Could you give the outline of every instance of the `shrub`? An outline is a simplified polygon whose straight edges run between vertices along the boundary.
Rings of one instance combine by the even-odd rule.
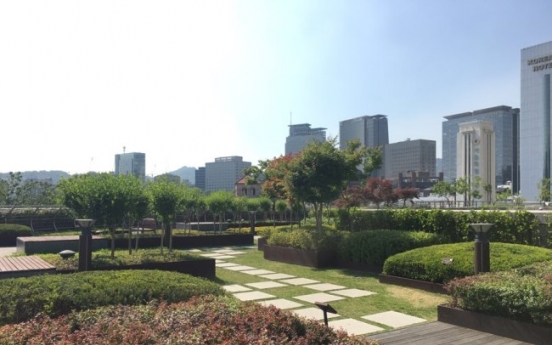
[[[31,228],[25,225],[13,224],[0,224],[0,247],[5,247],[16,246],[16,241],[17,237],[27,236],[31,236],[32,232]]]
[[[445,237],[448,242],[462,242],[471,239],[469,223],[478,223],[485,222],[494,224],[490,234],[490,241],[497,242],[538,245],[543,242],[539,230],[540,223],[535,215],[529,212],[521,210],[515,212],[485,211],[455,212],[448,210],[398,209],[396,210],[387,209],[374,211],[358,211],[350,214],[342,211],[338,213],[339,217],[337,224],[338,229],[355,231],[374,230],[397,230],[420,231],[439,234]]]
[[[279,227],[271,231],[266,244],[272,245],[288,247],[305,250],[336,250],[343,236],[343,233],[324,227],[322,231],[316,231],[313,226],[309,226],[301,228],[295,227],[292,231],[291,228],[286,226],[287,227]]]
[[[345,261],[372,265],[381,267],[387,258],[395,254],[416,248],[428,246],[436,244],[443,243],[441,236],[422,232],[397,231],[381,230],[366,231],[351,233],[344,237],[340,244],[338,252],[339,258]]]
[[[193,296],[208,294],[223,294],[224,290],[216,284],[207,280],[173,272],[146,270],[124,270],[122,271],[93,271],[70,274],[46,275],[0,280],[0,324],[15,323],[27,320],[39,313],[43,313],[50,316],[56,316],[68,313],[72,311],[96,308],[101,306],[121,304],[128,305],[143,304],[154,299],[163,300],[169,302],[184,301]]]
[[[552,261],[547,261],[508,271],[485,274],[453,280],[447,284],[447,288],[451,294],[451,306],[479,312],[498,316],[507,317],[515,320],[552,325]]]
[[[206,296],[199,298],[194,298],[185,303],[165,304],[150,303],[144,306],[113,306],[71,314],[57,319],[38,317],[27,323],[0,327],[0,342],[14,344],[37,344],[52,343],[53,338],[56,343],[71,344],[178,344],[234,344],[238,345],[261,344],[307,344],[378,345],[377,341],[349,336],[343,332],[337,332],[315,321],[298,317],[289,312],[272,307],[265,307],[251,302],[243,303],[229,297]]]
[[[389,257],[384,264],[383,273],[395,276],[438,283],[443,283],[458,277],[466,277],[474,274],[474,257],[473,242],[465,243],[447,244],[415,249]],[[490,265],[491,271],[502,271],[527,265],[531,263],[552,260],[552,250],[543,248],[521,245],[501,243],[490,243]],[[452,264],[442,264],[443,258],[453,258]]]

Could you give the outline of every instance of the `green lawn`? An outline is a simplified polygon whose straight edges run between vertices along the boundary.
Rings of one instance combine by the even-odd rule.
[[[246,250],[246,254],[236,255],[236,259],[229,259],[224,261],[246,265],[261,269],[317,280],[323,283],[330,283],[374,292],[378,294],[357,298],[348,298],[338,301],[330,302],[331,306],[335,308],[341,316],[358,319],[362,316],[391,310],[423,318],[429,321],[434,321],[437,317],[437,305],[447,302],[448,296],[430,293],[418,290],[378,283],[377,276],[358,271],[341,269],[318,269],[265,260],[262,252],[255,249]],[[252,283],[267,280],[262,278],[217,267],[216,272],[218,282],[223,285]],[[291,299],[295,296],[317,293],[318,291],[298,286],[262,289],[262,291],[282,298]],[[293,300],[302,303],[307,303],[297,300]]]

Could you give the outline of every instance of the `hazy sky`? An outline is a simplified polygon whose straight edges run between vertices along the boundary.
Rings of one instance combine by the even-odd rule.
[[[114,155],[123,152],[146,152],[146,174],[156,175],[186,166],[201,166],[217,157],[239,155],[253,163],[283,154],[291,113],[293,123],[309,123],[316,127],[326,127],[329,136],[339,135],[339,121],[364,115],[387,114],[391,143],[411,138],[437,140],[437,156],[441,158],[441,129],[443,116],[500,105],[519,107],[520,49],[552,40],[552,1],[548,0],[431,0],[372,0],[354,1],[307,0],[180,1],[0,1],[0,172],[34,170],[62,170],[72,173],[114,170]]]

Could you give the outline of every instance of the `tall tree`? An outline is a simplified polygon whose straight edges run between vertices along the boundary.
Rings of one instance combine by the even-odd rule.
[[[539,201],[540,203],[549,202],[551,199],[551,179],[549,178],[543,178],[538,182],[537,187],[537,188],[539,192],[538,198],[539,196]]]

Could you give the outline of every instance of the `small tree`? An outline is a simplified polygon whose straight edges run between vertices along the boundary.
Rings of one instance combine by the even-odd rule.
[[[464,202],[464,206],[468,206],[469,205],[470,193],[470,185],[465,177],[463,177],[457,179],[454,184],[454,189],[457,194],[459,194],[463,195]]]
[[[539,193],[538,197],[540,203],[549,202],[551,199],[551,179],[549,178],[542,178],[537,185],[537,186]]]
[[[260,209],[260,204],[258,199],[257,198],[253,198],[251,199],[247,199],[247,204],[246,206],[248,211],[250,215],[249,217],[251,226],[251,230],[253,230],[254,229],[253,224],[255,224],[256,218],[256,214]]]
[[[438,181],[438,182],[434,184],[432,188],[432,192],[436,194],[440,197],[445,197],[447,203],[450,208],[451,206],[450,196],[454,196],[454,202],[456,205],[456,194],[455,187],[454,185],[444,181]]]
[[[228,211],[232,209],[233,201],[235,197],[231,192],[227,191],[219,190],[221,191],[216,191],[208,195],[206,199],[206,203],[209,209],[213,214],[214,220],[216,223],[216,216],[218,216],[219,224],[219,231],[223,230],[222,229],[222,222],[224,218],[224,214]]]
[[[279,215],[279,218],[281,222],[285,220],[284,218],[285,212],[286,212],[288,208],[288,203],[283,200],[277,200],[275,203],[275,208]]]
[[[241,230],[243,218],[243,213],[247,211],[247,207],[248,199],[245,197],[237,197],[234,199],[234,203],[233,208],[235,212],[235,218],[239,223],[239,230]]]

